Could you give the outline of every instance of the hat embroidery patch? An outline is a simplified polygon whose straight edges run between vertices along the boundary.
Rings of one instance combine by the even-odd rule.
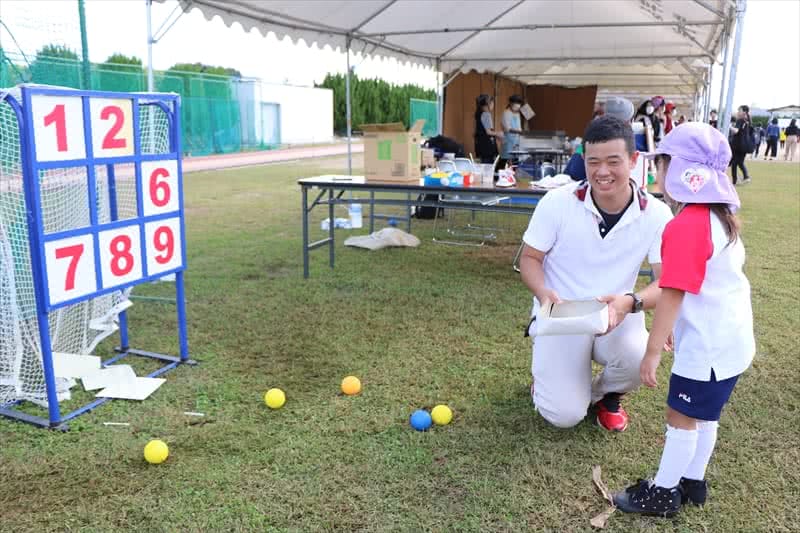
[[[690,167],[683,172],[681,179],[691,191],[696,194],[709,180],[708,170],[701,168],[694,168]]]

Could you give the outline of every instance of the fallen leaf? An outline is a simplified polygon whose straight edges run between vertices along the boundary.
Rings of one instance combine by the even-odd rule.
[[[602,476],[601,468],[598,464],[592,467],[592,479],[595,486],[606,501],[612,506],[614,505],[613,499],[610,492],[608,488],[603,481],[601,476]]]
[[[607,508],[607,509],[590,520],[592,526],[598,529],[604,529],[610,516],[616,511],[616,507],[612,506]]]

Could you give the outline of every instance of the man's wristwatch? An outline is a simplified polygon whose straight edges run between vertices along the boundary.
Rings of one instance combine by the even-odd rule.
[[[644,303],[640,297],[634,293],[627,293],[626,296],[630,296],[633,300],[633,304],[632,313],[637,313],[642,311]]]

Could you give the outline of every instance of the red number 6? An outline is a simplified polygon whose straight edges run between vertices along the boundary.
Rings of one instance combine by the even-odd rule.
[[[150,174],[149,185],[150,197],[153,204],[157,207],[164,207],[169,203],[171,195],[171,190],[169,184],[165,181],[169,176],[169,172],[164,168],[158,167]]]

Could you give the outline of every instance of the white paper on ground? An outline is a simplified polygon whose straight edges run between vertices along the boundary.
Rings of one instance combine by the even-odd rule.
[[[101,358],[97,356],[69,354],[57,352],[52,353],[54,376],[60,378],[79,378],[100,369],[101,365]]]
[[[130,365],[112,365],[86,375],[81,378],[84,389],[88,391],[106,388],[116,384],[135,380],[137,376]]]
[[[133,381],[117,383],[106,388],[97,393],[95,397],[105,397],[121,399],[138,400],[144,400],[159,388],[166,380],[162,378],[158,378],[136,377]]]
[[[597,335],[605,333],[608,328],[608,305],[597,300],[574,300],[572,301],[563,301],[558,304],[548,303],[540,308],[536,318],[535,335]]]

